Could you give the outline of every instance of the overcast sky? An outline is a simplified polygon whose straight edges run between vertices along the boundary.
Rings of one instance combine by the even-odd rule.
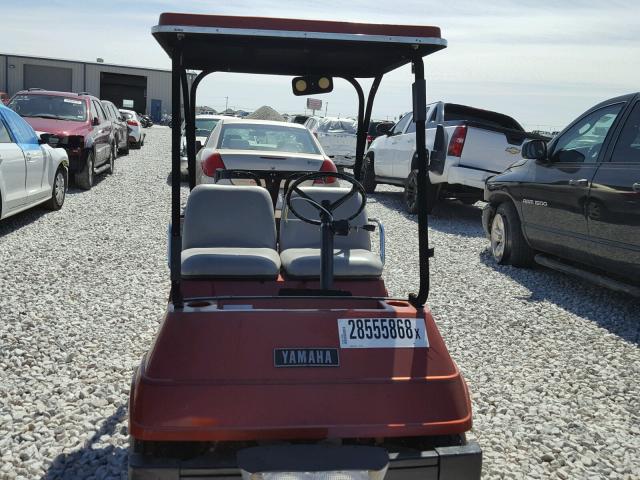
[[[426,58],[427,92],[429,101],[445,100],[494,110],[511,115],[529,128],[559,128],[595,103],[610,97],[639,90],[640,64],[640,2],[610,0],[606,2],[585,0],[545,1],[469,1],[395,0],[386,2],[346,0],[296,1],[286,0],[167,1],[163,0],[84,0],[1,0],[0,52],[93,61],[99,56],[109,63],[169,69],[169,59],[149,33],[162,11],[304,18],[406,24],[438,25],[449,44],[448,48]],[[222,74],[215,74],[201,84],[197,103],[223,109],[227,95],[230,107],[252,110],[266,103],[283,112],[303,112],[305,100],[291,95],[289,78]],[[394,117],[410,108],[410,71],[405,68],[385,76],[374,106],[374,118]],[[320,97],[328,104],[328,115],[353,115],[358,111],[353,87],[338,79],[334,92]]]

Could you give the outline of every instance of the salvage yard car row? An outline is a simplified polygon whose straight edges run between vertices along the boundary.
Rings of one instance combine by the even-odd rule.
[[[34,88],[19,92],[7,101],[7,107],[0,105],[0,218],[4,218],[45,202],[50,209],[58,209],[62,207],[68,185],[72,182],[82,190],[92,189],[96,173],[113,173],[116,159],[120,154],[127,155],[130,148],[140,148],[144,143],[141,121],[136,112],[117,108],[112,102],[98,99],[90,94],[52,91]]]

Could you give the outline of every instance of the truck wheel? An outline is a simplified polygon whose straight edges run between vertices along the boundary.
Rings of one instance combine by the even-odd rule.
[[[361,174],[362,184],[367,194],[374,193],[377,185],[375,178],[375,173],[374,160],[371,155],[367,155],[364,160]]]
[[[527,243],[522,233],[520,220],[514,205],[510,202],[503,202],[498,207],[491,224],[491,231],[490,235],[492,255],[497,263],[507,265],[512,265],[518,267],[525,267],[530,266],[533,262],[534,253]]]
[[[84,190],[90,190],[93,185],[94,170],[95,154],[93,150],[91,150],[86,153],[85,159],[85,163],[83,169],[79,172],[75,174],[75,181],[78,186],[79,187]]]
[[[45,203],[45,207],[51,210],[59,210],[64,203],[66,193],[67,185],[67,179],[63,168],[59,167],[55,174],[52,191],[52,195],[50,199]]]
[[[418,210],[417,189],[418,169],[411,171],[405,183],[405,189],[403,195],[406,210],[411,214],[415,214]],[[430,214],[435,206],[439,196],[439,187],[431,183],[427,175],[427,192],[426,211]]]

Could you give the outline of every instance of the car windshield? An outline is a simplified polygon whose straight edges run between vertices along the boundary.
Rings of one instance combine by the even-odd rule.
[[[196,130],[196,137],[205,137],[209,135],[209,134],[215,127],[219,121],[219,119],[205,118],[196,118],[195,122]]]
[[[86,121],[87,117],[86,102],[81,99],[50,95],[36,95],[22,94],[14,97],[11,101],[8,106],[21,116],[26,117],[34,117],[47,118],[72,121]]]
[[[320,125],[318,127],[318,132],[344,132],[349,133],[356,134],[357,130],[357,123],[355,120],[347,119],[337,119],[325,118],[320,121]]]
[[[223,125],[218,142],[218,148],[236,150],[254,150],[312,154],[321,154],[314,141],[310,132],[306,129],[275,125],[243,124],[233,123]]]

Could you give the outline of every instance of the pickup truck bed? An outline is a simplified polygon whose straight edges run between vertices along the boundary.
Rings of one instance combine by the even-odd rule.
[[[471,203],[481,199],[486,179],[505,170],[520,158],[521,146],[526,139],[547,139],[535,134],[527,133],[514,119],[502,114],[460,105],[439,103],[429,106],[426,134],[427,148],[433,148],[436,126],[441,123],[445,128],[448,148],[447,156],[443,162],[430,164],[430,181],[435,187],[432,192],[429,209],[440,199],[452,198]],[[378,137],[371,145],[366,155],[363,179],[368,190],[373,191],[376,183],[387,183],[407,187],[405,198],[409,211],[416,211],[415,199],[410,198],[416,170],[415,129],[411,112],[401,118],[389,133]]]

